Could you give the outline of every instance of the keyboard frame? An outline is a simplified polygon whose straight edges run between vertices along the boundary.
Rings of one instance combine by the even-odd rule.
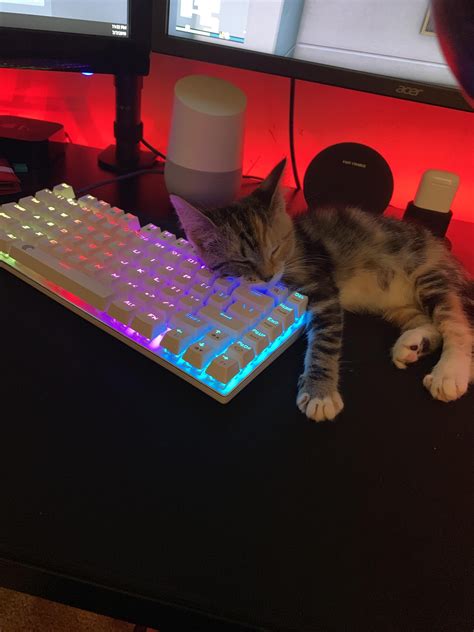
[[[189,383],[222,404],[226,404],[230,401],[299,338],[305,328],[307,320],[307,312],[301,316],[298,320],[260,355],[261,360],[246,377],[229,390],[229,385],[222,385],[209,376],[205,377],[216,382],[216,388],[211,387],[192,375],[191,367],[187,373],[165,358],[170,353],[159,347],[155,350],[144,345],[146,338],[135,332],[131,334],[133,330],[115,320],[115,324],[104,322],[103,313],[27,267],[0,251],[0,268],[4,269],[65,307],[145,356]],[[275,347],[277,340],[281,340],[279,346]]]

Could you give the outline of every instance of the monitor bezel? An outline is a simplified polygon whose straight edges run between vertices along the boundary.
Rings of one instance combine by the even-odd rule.
[[[372,74],[354,70],[350,70],[263,53],[183,38],[168,34],[169,0],[164,0],[154,4],[152,47],[154,52],[276,75],[338,87],[448,108],[472,112],[473,110],[464,98],[460,90],[453,88]]]
[[[130,0],[129,13],[130,34],[128,38],[113,38],[115,37],[4,27],[0,27],[0,67],[72,71],[91,73],[103,73],[107,74],[130,73],[144,76],[149,73],[151,38],[152,0]]]

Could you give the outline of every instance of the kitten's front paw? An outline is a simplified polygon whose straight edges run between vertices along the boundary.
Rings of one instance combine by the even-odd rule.
[[[440,335],[433,326],[428,325],[405,331],[398,339],[392,349],[392,359],[397,368],[406,369],[408,364],[414,363],[423,355],[432,351],[439,342]]]
[[[445,402],[453,401],[459,398],[467,392],[470,376],[470,363],[462,358],[458,359],[448,360],[441,359],[434,367],[431,373],[425,376],[423,380],[423,384],[430,392],[433,398]]]
[[[337,391],[333,391],[325,396],[318,387],[317,382],[305,382],[303,378],[297,398],[297,406],[308,418],[317,422],[332,420],[340,413],[344,406],[341,396]],[[318,397],[318,390],[320,393]]]

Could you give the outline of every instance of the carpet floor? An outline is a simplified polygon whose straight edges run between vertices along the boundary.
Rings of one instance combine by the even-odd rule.
[[[48,601],[43,599],[0,588],[0,632],[133,632],[134,626],[131,624]],[[149,628],[147,632],[155,632]]]

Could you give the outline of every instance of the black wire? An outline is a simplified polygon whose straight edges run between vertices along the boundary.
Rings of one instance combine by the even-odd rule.
[[[299,177],[298,172],[296,161],[295,151],[294,136],[294,123],[295,95],[296,81],[293,77],[290,80],[290,89],[289,112],[289,139],[291,162],[293,173],[294,178],[297,190],[301,190],[301,185]]]
[[[146,147],[154,154],[159,157],[160,157],[164,160],[166,160],[166,155],[155,148],[147,141],[143,138],[142,137],[141,142],[145,147]]]
[[[123,180],[141,175],[152,174],[163,174],[163,168],[157,168],[155,169],[142,169],[105,180],[100,181],[88,186],[81,189],[76,192],[77,197],[81,196],[96,188],[97,188]]]

